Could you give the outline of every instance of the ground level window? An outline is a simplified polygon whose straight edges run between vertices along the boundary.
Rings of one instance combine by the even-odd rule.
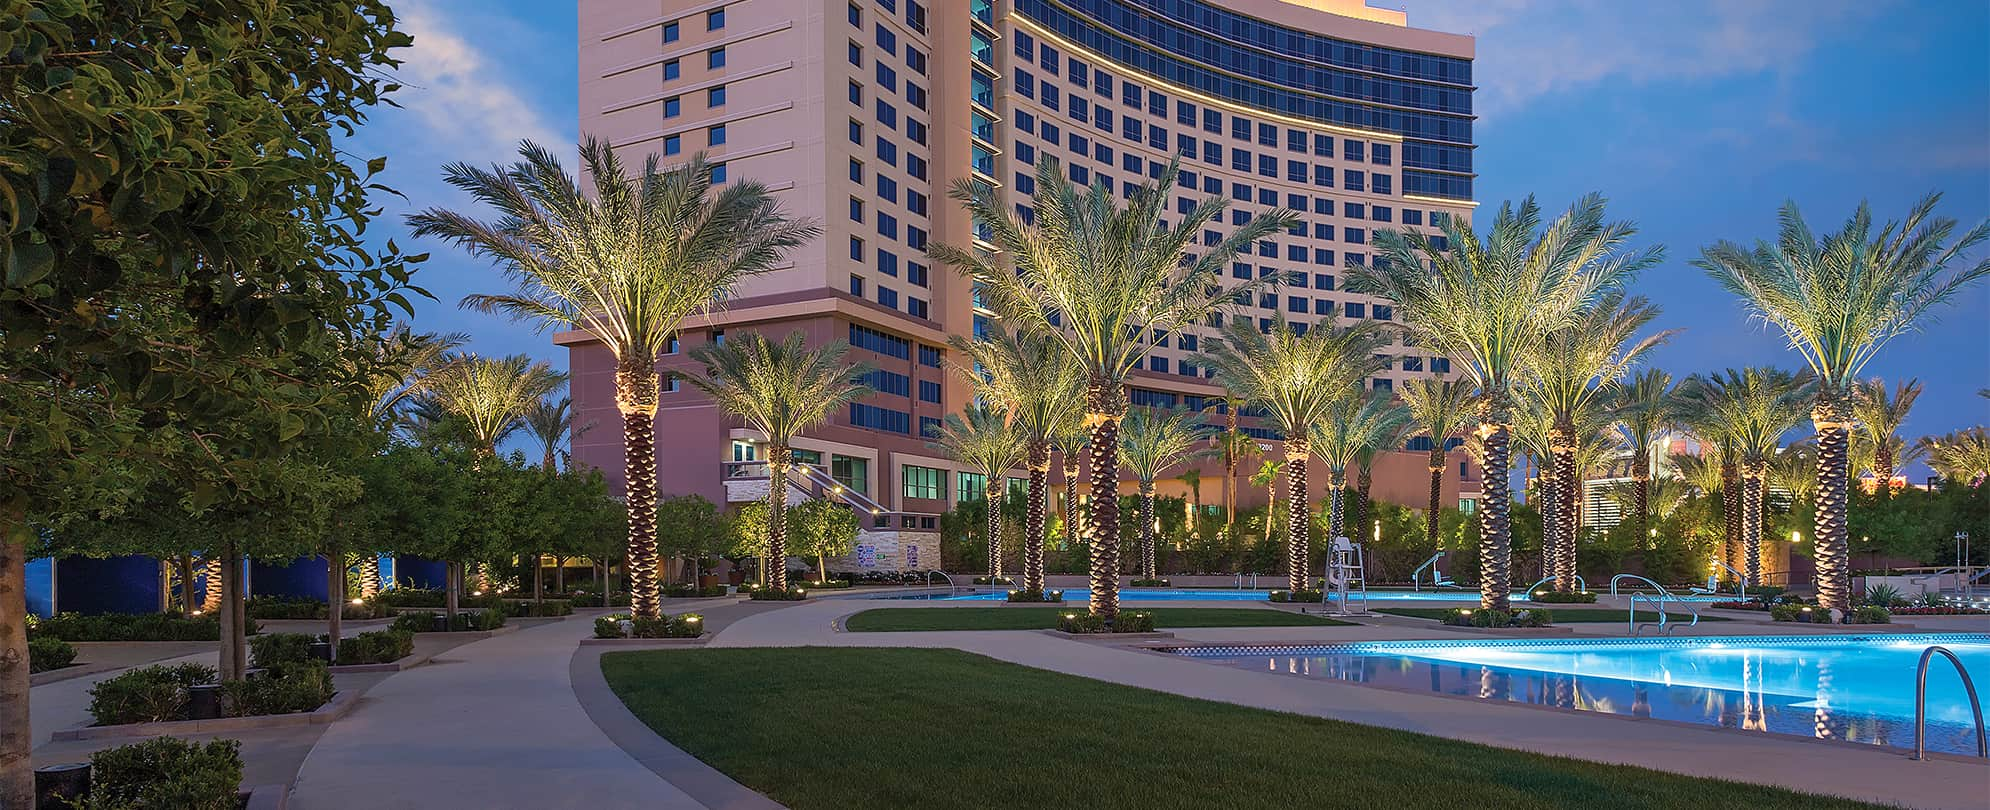
[[[914,465],[904,465],[903,470],[903,497],[936,500],[943,499],[945,495],[944,471],[938,469]]]

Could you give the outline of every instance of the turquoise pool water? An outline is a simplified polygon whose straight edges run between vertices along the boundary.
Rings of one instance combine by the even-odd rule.
[[[1392,688],[1775,733],[1912,748],[1914,679],[1919,656],[1936,643],[1955,651],[1982,690],[1990,676],[1990,634],[1950,633],[1852,636],[1704,637],[1668,639],[1591,639],[1367,642],[1312,646],[1184,647],[1170,652],[1223,665]],[[1960,679],[1939,656],[1930,668],[1928,708],[1928,749],[1975,754],[1974,724]]]
[[[1121,602],[1177,601],[1267,601],[1270,591],[1266,590],[1216,588],[1204,589],[1120,589]],[[1371,590],[1368,595],[1370,601],[1415,601],[1477,603],[1479,598],[1476,590],[1394,591]],[[874,597],[889,599],[915,599],[945,601],[1002,601],[1006,599],[1006,591],[992,590],[983,592],[954,594],[933,594]],[[1084,603],[1090,598],[1089,589],[1068,589],[1063,592],[1066,603]],[[1733,597],[1677,597],[1681,601],[1710,602]],[[1511,596],[1515,602],[1521,602],[1524,594],[1517,591]]]

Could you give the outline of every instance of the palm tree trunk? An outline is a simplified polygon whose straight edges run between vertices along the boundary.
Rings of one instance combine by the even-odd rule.
[[[1883,497],[1890,498],[1892,494],[1891,481],[1895,473],[1894,453],[1889,444],[1892,438],[1888,437],[1886,441],[1882,441],[1875,449],[1875,456],[1873,466],[1877,487],[1877,493]]]
[[[1649,506],[1650,482],[1650,460],[1648,447],[1641,445],[1634,453],[1632,477],[1634,486],[1634,509],[1636,513],[1637,541],[1639,550],[1648,550],[1650,545],[1650,522],[1651,514]]]
[[[1557,534],[1561,525],[1558,519],[1560,500],[1557,481],[1551,465],[1540,465],[1535,482],[1539,490],[1539,502],[1537,508],[1541,521],[1540,578],[1554,577],[1555,557],[1558,546]]]
[[[1361,541],[1372,537],[1370,507],[1371,509],[1370,493],[1372,482],[1372,466],[1365,464],[1359,467],[1355,492],[1354,517],[1351,522],[1355,529],[1354,540]]]
[[[1812,413],[1818,444],[1816,510],[1814,524],[1814,545],[1819,603],[1823,609],[1849,613],[1851,605],[1847,508],[1849,409],[1841,397],[1828,393],[1820,395]]]
[[[1286,467],[1288,514],[1287,536],[1288,540],[1288,587],[1294,592],[1305,590],[1309,580],[1308,503],[1307,461],[1309,454],[1309,437],[1301,435],[1287,437],[1286,446],[1287,463]]]
[[[1430,453],[1428,465],[1429,477],[1429,498],[1426,519],[1427,539],[1434,554],[1439,544],[1440,518],[1442,490],[1442,477],[1446,467],[1446,457],[1443,449],[1443,440],[1438,440]]]
[[[1231,436],[1225,447],[1224,456],[1225,480],[1225,538],[1233,538],[1236,513],[1236,487],[1237,471],[1241,460],[1237,454],[1239,429],[1236,403],[1228,403],[1226,407],[1226,431]]]
[[[1084,533],[1082,524],[1083,518],[1079,507],[1078,490],[1081,458],[1079,454],[1067,448],[1063,453],[1061,462],[1062,472],[1065,488],[1063,506],[1066,544],[1075,546]]]
[[[788,589],[785,541],[786,493],[788,486],[788,468],[791,458],[791,449],[781,445],[770,445],[768,462],[770,487],[768,496],[769,517],[766,572],[768,587],[777,591],[784,591]]]
[[[1045,441],[1032,441],[1029,447],[1027,460],[1029,473],[1023,553],[1023,590],[1040,593],[1044,590],[1044,549],[1046,529],[1046,506],[1049,471],[1049,448]]]
[[[1765,485],[1766,461],[1752,459],[1745,463],[1742,472],[1742,534],[1745,565],[1742,570],[1750,583],[1761,583],[1763,577],[1762,540],[1763,498]]]
[[[1746,558],[1741,535],[1742,490],[1738,464],[1730,457],[1734,454],[1723,450],[1721,474],[1723,507],[1723,526],[1727,563],[1738,570],[1746,566]]]
[[[35,805],[32,753],[34,736],[30,725],[30,666],[26,622],[26,541],[32,534],[26,523],[24,507],[9,506],[0,524],[0,710],[5,710],[6,722],[0,722],[0,806],[30,808]]]
[[[204,591],[202,601],[202,611],[210,613],[218,613],[222,601],[221,562],[217,553],[210,551],[203,564],[204,576]]]
[[[1576,536],[1578,528],[1578,502],[1581,485],[1575,459],[1576,449],[1573,425],[1557,424],[1550,434],[1553,483],[1551,489],[1557,502],[1552,547],[1554,551],[1552,572],[1557,592],[1570,592],[1574,590]]]
[[[347,566],[345,565],[346,557],[342,550],[325,555],[327,566],[327,585],[328,595],[327,632],[326,637],[331,646],[334,664],[336,662],[336,653],[342,634],[342,615],[345,602],[346,580]]]
[[[1142,560],[1141,564],[1142,578],[1148,580],[1157,579],[1154,525],[1155,521],[1155,486],[1152,480],[1141,480],[1139,486],[1141,507],[1140,512],[1141,524],[1140,528]]]
[[[1002,576],[1001,505],[997,500],[999,489],[993,481],[999,478],[998,474],[989,476],[990,483],[985,483],[983,491],[986,514],[986,522],[985,526],[989,560],[988,567],[991,584],[997,583]]]
[[[1486,407],[1479,430],[1485,446],[1484,473],[1485,496],[1482,508],[1481,531],[1479,554],[1481,603],[1483,608],[1506,610],[1510,608],[1511,538],[1510,495],[1508,485],[1510,428],[1506,423],[1508,409],[1499,405]]]
[[[627,574],[633,616],[654,619],[662,617],[657,575],[655,414],[659,385],[654,357],[625,357],[618,363],[615,374],[616,402],[623,419],[625,451],[625,490],[628,521]]]
[[[1118,497],[1119,445],[1119,421],[1125,410],[1125,395],[1120,386],[1094,378],[1088,386],[1086,422],[1089,428],[1088,445],[1090,516],[1084,529],[1089,545],[1090,613],[1112,622],[1119,612],[1118,581],[1120,554]]]
[[[381,589],[382,579],[379,555],[375,553],[367,553],[361,555],[358,565],[360,573],[360,598],[370,600],[378,596]]]

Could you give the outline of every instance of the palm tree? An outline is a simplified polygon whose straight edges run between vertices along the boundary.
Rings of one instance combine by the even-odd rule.
[[[1635,334],[1658,316],[1658,309],[1641,297],[1628,297],[1621,289],[1607,292],[1567,324],[1551,331],[1525,353],[1526,380],[1522,387],[1528,399],[1542,409],[1548,421],[1549,490],[1557,500],[1553,521],[1543,527],[1544,544],[1553,551],[1556,590],[1567,592],[1575,590],[1575,561],[1582,479],[1576,456],[1579,445],[1593,434],[1580,428],[1580,423],[1592,421],[1610,405],[1621,377],[1648,351],[1667,340],[1672,332],[1662,332],[1634,341]]]
[[[1430,479],[1429,498],[1426,516],[1426,540],[1434,549],[1438,542],[1442,479],[1447,466],[1446,445],[1449,439],[1463,428],[1472,397],[1472,385],[1466,380],[1417,379],[1407,381],[1399,392],[1414,421],[1432,443],[1427,464]]]
[[[1972,486],[1990,475],[1990,434],[1981,427],[1973,427],[1937,437],[1926,437],[1921,440],[1926,449],[1929,466],[1946,481],[1961,485]]]
[[[1402,448],[1414,427],[1413,417],[1403,408],[1401,418],[1377,427],[1377,432],[1371,433],[1357,453],[1354,462],[1357,469],[1355,491],[1354,518],[1351,522],[1356,531],[1355,539],[1375,538],[1371,494],[1374,462],[1380,454]]]
[[[805,429],[825,421],[846,406],[872,392],[859,379],[869,370],[867,364],[847,362],[848,345],[839,341],[808,348],[799,329],[778,344],[757,333],[730,336],[724,342],[703,344],[691,352],[691,358],[705,367],[702,375],[688,377],[691,384],[711,397],[719,411],[738,417],[765,437],[769,478],[767,536],[768,585],[779,592],[787,590],[786,551],[786,500],[793,439]]]
[[[1559,547],[1549,538],[1550,529],[1558,524],[1558,514],[1562,501],[1559,489],[1561,480],[1552,474],[1548,460],[1551,456],[1549,439],[1552,421],[1546,409],[1529,400],[1521,400],[1515,407],[1512,418],[1511,443],[1518,448],[1524,459],[1523,470],[1532,470],[1531,477],[1523,473],[1527,502],[1535,505],[1541,526],[1540,573],[1543,578],[1553,576]]]
[[[1085,424],[1089,428],[1090,554],[1090,611],[1111,621],[1118,614],[1118,424],[1127,409],[1126,381],[1153,345],[1154,335],[1172,334],[1205,320],[1263,284],[1258,279],[1225,289],[1222,275],[1234,256],[1297,222],[1291,212],[1273,211],[1255,216],[1212,245],[1201,245],[1202,230],[1227,207],[1227,200],[1212,196],[1185,213],[1171,216],[1173,228],[1163,226],[1178,169],[1172,162],[1155,184],[1140,187],[1122,208],[1115,191],[1098,183],[1082,193],[1067,181],[1057,160],[1038,161],[1033,226],[1025,223],[993,185],[959,178],[950,190],[1006,261],[999,266],[981,249],[935,243],[930,254],[976,281],[984,304],[1014,328],[1054,335],[1087,378]]]
[[[1530,197],[1517,208],[1505,204],[1483,239],[1454,217],[1445,224],[1448,247],[1440,248],[1421,233],[1384,230],[1374,235],[1381,254],[1369,265],[1353,268],[1351,291],[1377,293],[1394,301],[1405,325],[1420,344],[1452,359],[1476,386],[1480,410],[1477,430],[1484,442],[1485,487],[1480,540],[1482,606],[1505,610],[1510,600],[1510,497],[1508,489],[1510,419],[1523,356],[1547,333],[1567,325],[1606,292],[1621,287],[1630,276],[1660,260],[1661,250],[1619,253],[1636,228],[1627,223],[1605,223],[1603,198],[1592,194],[1581,199],[1542,232],[1539,208]]]
[[[1083,520],[1079,499],[1080,461],[1084,454],[1089,432],[1080,420],[1064,425],[1054,440],[1061,463],[1061,472],[1064,484],[1062,512],[1067,544],[1074,546],[1079,538],[1084,537]]]
[[[1676,407],[1672,393],[1673,377],[1661,369],[1645,369],[1620,388],[1610,408],[1616,418],[1616,428],[1622,441],[1632,452],[1631,474],[1634,496],[1628,510],[1635,514],[1638,540],[1641,549],[1648,545],[1651,512],[1650,503],[1652,472],[1651,445],[1676,422]]]
[[[1023,555],[1023,590],[1039,594],[1044,590],[1044,553],[1051,448],[1060,437],[1074,432],[1080,427],[1077,417],[1083,404],[1083,379],[1053,338],[1041,334],[1009,332],[998,323],[991,323],[983,339],[970,341],[955,335],[949,342],[956,352],[952,368],[971,382],[983,398],[1001,404],[1011,415],[1011,426],[1024,442],[1024,461],[1029,471]],[[1075,473],[1067,475],[1068,490]],[[1075,461],[1075,454],[1066,453],[1066,458]],[[1076,511],[1067,509],[1067,518]]]
[[[1236,490],[1238,471],[1246,459],[1261,453],[1256,438],[1242,432],[1238,425],[1238,410],[1243,407],[1244,400],[1229,398],[1226,403],[1226,430],[1211,437],[1221,455],[1224,469],[1225,505],[1225,537],[1234,537],[1234,526],[1237,509]]]
[[[683,166],[664,170],[653,153],[633,177],[607,142],[590,137],[579,148],[583,170],[593,183],[589,191],[567,173],[553,153],[528,141],[520,146],[521,161],[509,167],[479,168],[457,162],[444,167],[448,182],[496,209],[497,217],[489,222],[433,207],[409,218],[417,235],[436,235],[498,263],[515,285],[511,294],[466,296],[462,305],[535,323],[542,329],[582,330],[601,342],[615,357],[615,402],[623,421],[625,494],[628,512],[627,567],[634,615],[647,618],[661,617],[656,536],[655,416],[660,388],[657,358],[668,350],[685,318],[722,304],[742,278],[775,269],[791,250],[816,238],[821,230],[811,221],[788,217],[769,188],[751,180],[736,181],[714,193],[713,168],[700,154]]]
[[[1202,481],[1202,474],[1199,468],[1189,468],[1176,477],[1189,491],[1188,516],[1186,529],[1189,537],[1194,538],[1199,537],[1198,526],[1201,517],[1202,507],[1200,488]],[[1205,430],[1203,434],[1207,437],[1214,434]],[[1205,450],[1200,454],[1206,456],[1211,451]]]
[[[1312,452],[1313,433],[1337,404],[1359,398],[1363,379],[1383,365],[1376,352],[1388,338],[1376,322],[1364,321],[1338,330],[1329,316],[1302,333],[1279,319],[1266,331],[1245,319],[1236,319],[1223,331],[1221,339],[1210,341],[1200,360],[1228,390],[1265,412],[1267,420],[1284,435],[1287,496],[1288,584],[1294,592],[1306,588],[1309,532],[1307,461]]]
[[[1397,434],[1404,429],[1410,418],[1407,409],[1393,405],[1389,392],[1377,390],[1366,396],[1341,398],[1332,403],[1313,430],[1317,438],[1312,450],[1327,463],[1329,498],[1329,538],[1346,537],[1344,494],[1347,487],[1346,471],[1366,448],[1373,445],[1376,437]]]
[[[1268,497],[1265,521],[1265,540],[1274,540],[1273,530],[1277,508],[1277,487],[1286,466],[1286,461],[1282,459],[1265,459],[1260,465],[1259,469],[1250,476],[1249,481],[1252,485],[1265,488]]]
[[[1121,423],[1121,462],[1137,478],[1140,503],[1140,525],[1139,529],[1142,579],[1157,579],[1155,551],[1155,482],[1166,470],[1195,456],[1195,446],[1205,440],[1207,434],[1199,424],[1201,412],[1187,409],[1174,410],[1139,408],[1131,411]]]
[[[444,371],[430,376],[426,383],[429,393],[446,412],[463,420],[469,431],[473,450],[484,457],[495,456],[498,444],[523,427],[525,414],[543,397],[565,384],[566,376],[542,361],[535,361],[525,355],[514,355],[502,358],[488,358],[471,355],[452,362]]]
[[[1909,443],[1898,434],[1923,388],[1917,380],[1911,379],[1898,385],[1890,399],[1884,382],[1876,378],[1855,384],[1853,414],[1858,427],[1851,441],[1851,452],[1866,462],[1847,470],[1870,469],[1876,479],[1879,492],[1883,495],[1891,495],[1891,482],[1897,470],[1918,457],[1917,446]]]
[[[1745,576],[1752,582],[1762,582],[1761,550],[1763,503],[1770,460],[1781,445],[1781,436],[1803,419],[1803,400],[1810,395],[1806,380],[1780,370],[1752,367],[1738,371],[1731,369],[1708,378],[1695,376],[1682,386],[1681,401],[1687,406],[1724,426],[1739,464],[1741,498],[1740,534]]]
[[[1792,505],[1813,503],[1816,490],[1816,454],[1814,446],[1804,441],[1787,446],[1770,458],[1767,472],[1766,485],[1770,490],[1780,489],[1789,493],[1792,500]]]
[[[367,416],[376,424],[391,423],[403,407],[417,398],[425,389],[429,376],[445,368],[458,357],[455,350],[470,339],[464,333],[415,333],[405,325],[398,325],[383,336],[375,348],[376,360],[372,367],[386,370],[365,380],[370,403]]]
[[[1930,195],[1915,205],[1904,221],[1885,225],[1874,235],[1870,207],[1862,203],[1841,231],[1817,239],[1792,202],[1782,208],[1778,243],[1759,242],[1752,250],[1727,241],[1705,248],[1695,265],[1705,270],[1758,316],[1779,328],[1816,377],[1816,397],[1810,412],[1818,443],[1818,499],[1814,528],[1820,606],[1828,611],[1851,612],[1849,541],[1847,528],[1848,440],[1853,423],[1854,385],[1867,363],[1891,340],[1914,330],[1929,311],[1955,297],[1960,290],[1990,274],[1990,258],[1969,263],[1960,256],[1990,236],[1990,219],[1949,240],[1958,226],[1956,220],[1931,215],[1940,195]]]
[[[523,419],[524,427],[543,448],[542,469],[549,472],[557,471],[560,460],[565,457],[571,467],[570,452],[562,449],[562,444],[571,447],[571,442],[595,427],[596,422],[577,423],[570,396],[563,396],[555,400],[549,398],[541,399],[525,412]]]
[[[928,444],[955,460],[967,465],[983,477],[983,495],[986,512],[989,576],[992,582],[1002,578],[1001,501],[1007,472],[1025,459],[1025,437],[1011,426],[1009,414],[984,404],[970,405],[962,414],[948,414]]]

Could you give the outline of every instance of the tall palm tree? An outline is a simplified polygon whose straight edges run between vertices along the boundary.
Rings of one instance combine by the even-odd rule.
[[[1551,456],[1550,446],[1551,418],[1547,410],[1530,400],[1521,400],[1512,411],[1511,443],[1527,461],[1523,462],[1523,470],[1532,470],[1532,477],[1523,472],[1527,501],[1535,506],[1541,525],[1540,567],[1542,577],[1553,577],[1558,546],[1549,537],[1550,529],[1558,524],[1558,513],[1561,506],[1560,479],[1552,474],[1548,460]]]
[[[786,500],[789,468],[793,465],[792,440],[804,430],[825,421],[847,405],[873,392],[860,379],[869,369],[868,365],[847,361],[848,345],[837,341],[810,348],[799,329],[778,344],[757,333],[729,336],[724,342],[703,344],[691,352],[691,358],[704,366],[703,374],[689,377],[691,384],[712,398],[719,411],[735,416],[766,437],[769,478],[767,533],[768,585],[775,590],[787,590],[786,549]]]
[[[1009,414],[985,404],[976,404],[968,407],[962,414],[948,414],[928,444],[953,459],[969,466],[983,477],[983,496],[985,509],[990,581],[1002,578],[1001,503],[1007,472],[1025,460],[1025,437],[1012,427]]]
[[[1650,495],[1652,476],[1651,445],[1676,422],[1676,406],[1672,394],[1673,377],[1661,369],[1645,369],[1619,388],[1610,408],[1617,420],[1615,426],[1624,445],[1628,446],[1632,453],[1631,472],[1633,496],[1629,509],[1635,516],[1640,549],[1648,544],[1651,512]]]
[[[1948,482],[1972,487],[1990,475],[1990,434],[1981,427],[1973,427],[1936,437],[1932,436],[1923,438],[1922,443],[1927,449],[1927,463],[1939,475]]]
[[[1329,539],[1346,536],[1344,493],[1348,485],[1346,472],[1364,449],[1374,443],[1375,437],[1396,434],[1402,430],[1410,418],[1407,409],[1394,405],[1389,392],[1377,390],[1366,395],[1335,400],[1313,429],[1316,439],[1313,449],[1327,464],[1329,496]]]
[[[1362,321],[1345,328],[1336,328],[1330,315],[1302,333],[1279,319],[1266,331],[1245,319],[1236,319],[1223,331],[1221,339],[1208,341],[1200,360],[1228,390],[1264,411],[1267,420],[1284,436],[1287,497],[1288,586],[1296,592],[1308,584],[1308,462],[1315,431],[1337,404],[1359,399],[1363,380],[1383,365],[1376,352],[1388,338],[1375,321]]]
[[[460,357],[454,351],[469,340],[464,333],[415,333],[405,325],[397,325],[382,337],[376,347],[376,363],[372,366],[383,371],[368,378],[366,383],[370,401],[368,416],[376,424],[390,424],[403,407],[423,393],[430,376]]]
[[[1189,492],[1186,530],[1189,537],[1194,538],[1199,536],[1198,526],[1202,511],[1200,487],[1202,480],[1201,470],[1193,467],[1182,472],[1177,478]],[[1204,430],[1205,438],[1214,434],[1210,431]],[[1211,451],[1205,450],[1200,455],[1209,455]]]
[[[1745,575],[1750,582],[1762,583],[1761,545],[1764,496],[1770,461],[1780,447],[1782,435],[1802,421],[1804,399],[1811,395],[1807,380],[1776,369],[1753,367],[1703,378],[1696,375],[1682,386],[1681,399],[1687,406],[1724,426],[1739,463],[1741,498],[1741,544]]]
[[[1234,256],[1297,222],[1291,212],[1271,211],[1253,217],[1211,246],[1200,244],[1204,227],[1228,208],[1226,199],[1212,196],[1185,213],[1168,216],[1177,168],[1172,162],[1155,184],[1140,187],[1122,208],[1115,190],[1098,183],[1082,193],[1066,180],[1057,160],[1038,161],[1036,190],[1031,203],[1035,224],[1026,224],[994,186],[963,179],[955,181],[949,195],[961,202],[1005,262],[999,265],[981,249],[935,243],[929,253],[939,261],[953,266],[977,283],[983,303],[1014,328],[1054,335],[1087,378],[1085,423],[1088,428],[1090,515],[1090,611],[1111,621],[1118,614],[1118,425],[1127,408],[1126,381],[1152,346],[1155,334],[1171,334],[1204,321],[1265,283],[1258,279],[1225,289],[1222,275]],[[1164,215],[1176,224],[1165,228]]]
[[[1758,316],[1777,327],[1809,366],[1818,383],[1811,413],[1818,443],[1818,498],[1814,527],[1820,607],[1849,614],[1851,606],[1849,543],[1847,526],[1848,442],[1853,422],[1854,384],[1869,361],[1893,339],[1916,329],[1925,315],[1990,273],[1990,259],[1966,260],[1961,256],[1990,236],[1990,219],[1958,235],[1956,220],[1931,215],[1940,195],[1930,195],[1915,205],[1904,221],[1886,224],[1874,235],[1870,207],[1862,203],[1840,231],[1817,238],[1792,202],[1783,206],[1777,243],[1760,242],[1752,249],[1724,241],[1705,248],[1694,264],[1703,269]]]
[[[1583,198],[1542,231],[1539,208],[1530,197],[1519,206],[1504,205],[1483,239],[1454,216],[1445,224],[1447,247],[1440,248],[1422,233],[1385,230],[1375,234],[1380,260],[1353,269],[1350,290],[1379,294],[1397,303],[1397,313],[1419,344],[1451,358],[1476,387],[1480,409],[1477,431],[1484,443],[1485,488],[1480,544],[1482,606],[1505,610],[1510,602],[1510,561],[1509,428],[1522,358],[1546,333],[1565,326],[1606,292],[1621,287],[1631,275],[1659,261],[1662,251],[1622,252],[1625,242],[1636,232],[1632,224],[1606,222],[1603,198],[1592,194]]]
[[[1284,459],[1264,459],[1256,471],[1251,474],[1249,481],[1253,486],[1264,487],[1268,496],[1265,521],[1265,540],[1274,540],[1273,528],[1276,523],[1277,506],[1278,502],[1277,490],[1287,463]]]
[[[1788,492],[1794,504],[1808,504],[1814,502],[1816,489],[1816,448],[1808,442],[1799,442],[1787,446],[1769,460],[1766,483],[1769,490],[1779,489]]]
[[[1582,478],[1576,456],[1580,443],[1594,435],[1581,427],[1608,409],[1621,378],[1648,351],[1670,338],[1670,330],[1634,340],[1636,334],[1658,316],[1658,309],[1641,297],[1629,297],[1621,290],[1608,291],[1568,323],[1551,331],[1524,353],[1526,371],[1525,396],[1543,410],[1548,420],[1549,488],[1557,499],[1554,521],[1543,527],[1544,544],[1553,551],[1556,590],[1567,592],[1575,589],[1575,562]]]
[[[1427,464],[1429,475],[1429,498],[1426,515],[1426,540],[1433,548],[1437,547],[1443,475],[1447,467],[1446,443],[1464,427],[1472,400],[1472,386],[1468,380],[1415,379],[1405,382],[1399,393],[1417,427],[1430,437],[1432,443]]]
[[[543,451],[542,468],[549,472],[557,471],[560,458],[567,457],[571,465],[569,450],[563,450],[562,446],[571,447],[571,442],[595,427],[596,422],[577,423],[570,396],[562,396],[555,400],[549,397],[538,400],[523,416],[524,427],[540,444]]]
[[[1036,333],[1012,333],[998,323],[991,323],[983,339],[971,341],[955,335],[949,342],[954,349],[953,369],[971,382],[983,398],[1001,404],[1010,414],[1012,428],[1024,442],[1024,461],[1029,472],[1023,554],[1023,590],[1040,594],[1044,588],[1044,557],[1051,448],[1060,437],[1077,431],[1083,400],[1083,379],[1053,338]],[[1076,475],[1067,476],[1067,489]],[[1065,454],[1067,459],[1075,460],[1075,454]]]
[[[1155,483],[1166,470],[1197,456],[1196,445],[1203,442],[1207,435],[1199,423],[1201,416],[1199,411],[1180,409],[1137,408],[1129,412],[1121,424],[1121,462],[1136,477],[1140,502],[1140,524],[1139,529],[1142,579],[1157,579],[1155,549]]]
[[[433,399],[449,413],[461,418],[470,431],[474,451],[486,457],[494,456],[500,443],[525,425],[525,416],[541,399],[565,384],[567,377],[542,361],[535,361],[524,354],[492,359],[470,355],[452,362],[446,369],[429,377],[426,386]]]
[[[1226,427],[1224,431],[1211,437],[1221,455],[1224,469],[1225,537],[1235,537],[1234,526],[1237,509],[1236,488],[1238,472],[1247,459],[1261,453],[1256,438],[1242,432],[1238,424],[1238,411],[1244,405],[1243,400],[1229,398],[1226,403]]]
[[[1892,491],[1890,483],[1898,469],[1914,460],[1917,455],[1916,448],[1898,434],[1923,388],[1917,380],[1911,379],[1898,385],[1890,398],[1883,381],[1876,378],[1854,384],[1853,414],[1858,427],[1851,441],[1851,452],[1867,462],[1847,469],[1851,471],[1871,469],[1881,494],[1890,495]]]
[[[1383,453],[1402,448],[1414,427],[1414,417],[1405,409],[1400,409],[1400,418],[1375,426],[1375,430],[1366,437],[1354,460],[1357,469],[1355,489],[1354,518],[1351,522],[1355,529],[1355,539],[1364,541],[1375,536],[1371,496],[1374,461]]]
[[[1080,463],[1085,452],[1090,430],[1080,420],[1067,424],[1058,433],[1054,441],[1061,463],[1061,471],[1064,487],[1062,510],[1066,542],[1075,546],[1077,540],[1086,535],[1083,529],[1083,516],[1079,500]]]
[[[519,163],[482,169],[458,162],[444,167],[448,182],[495,209],[497,217],[485,222],[454,211],[433,207],[409,218],[417,235],[436,235],[498,263],[515,286],[510,294],[466,296],[462,305],[488,312],[500,312],[545,328],[585,331],[615,356],[615,402],[623,421],[625,494],[628,513],[627,567],[634,615],[653,619],[661,616],[656,541],[656,485],[655,416],[660,388],[657,363],[687,317],[712,309],[727,299],[740,279],[775,269],[791,250],[818,237],[821,229],[811,221],[790,217],[765,185],[742,179],[714,192],[713,168],[701,155],[666,171],[653,153],[633,176],[607,142],[588,137],[580,147],[580,159],[591,189],[566,173],[554,153],[528,141],[521,145]]]

